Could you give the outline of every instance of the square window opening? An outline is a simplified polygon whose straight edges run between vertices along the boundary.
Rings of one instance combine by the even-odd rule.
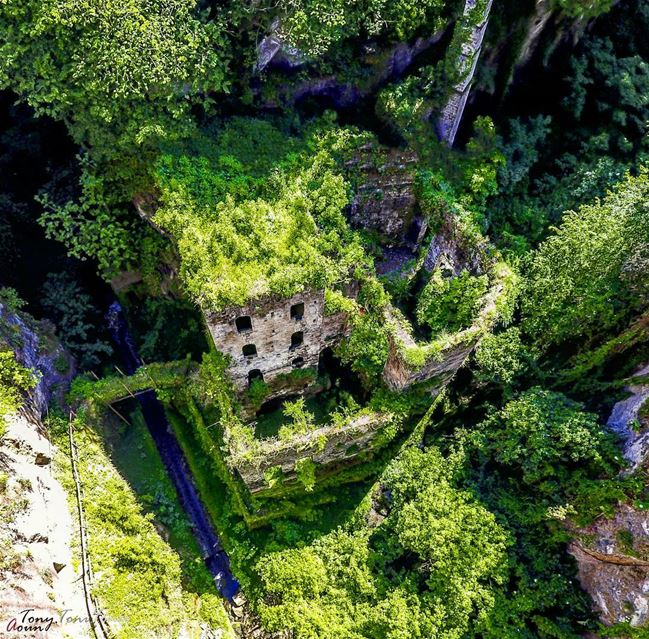
[[[245,357],[255,357],[257,356],[257,352],[256,345],[254,344],[247,344],[242,347],[242,352]]]
[[[249,387],[252,385],[255,380],[259,380],[263,382],[264,380],[263,374],[262,374],[261,370],[257,369],[254,369],[248,372],[248,383]]]
[[[303,319],[304,315],[305,306],[303,302],[292,305],[290,309],[290,316],[292,320],[299,321]]]
[[[304,340],[304,334],[301,330],[292,334],[291,339],[291,344],[290,349],[295,349],[302,345]]]
[[[246,333],[252,331],[252,322],[250,316],[241,316],[236,318],[235,323],[238,333]]]

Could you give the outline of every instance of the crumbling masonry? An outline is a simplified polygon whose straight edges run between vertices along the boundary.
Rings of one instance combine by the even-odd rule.
[[[268,297],[254,301],[243,307],[229,308],[219,313],[206,313],[207,325],[217,348],[232,359],[229,372],[237,389],[243,392],[256,378],[270,384],[279,376],[298,368],[317,368],[322,350],[338,343],[349,331],[345,314],[324,315],[324,290],[309,290],[288,298]]]

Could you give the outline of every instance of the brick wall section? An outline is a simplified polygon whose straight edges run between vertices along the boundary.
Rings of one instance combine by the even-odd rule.
[[[337,343],[348,331],[346,317],[342,314],[324,316],[324,292],[311,290],[287,298],[270,297],[258,300],[244,307],[231,308],[219,313],[206,313],[207,325],[217,349],[231,357],[232,362],[229,371],[238,390],[243,391],[248,387],[250,371],[259,370],[268,384],[282,373],[288,373],[296,367],[298,358],[301,367],[317,367],[322,350]],[[251,329],[240,333],[235,322],[240,317],[250,317]],[[291,307],[304,303],[304,312],[301,318],[291,318]],[[247,356],[242,353],[245,345],[255,345],[256,355]],[[292,347],[292,336],[300,331],[303,335],[301,344]]]

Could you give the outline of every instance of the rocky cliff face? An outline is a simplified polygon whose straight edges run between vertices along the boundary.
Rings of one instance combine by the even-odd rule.
[[[649,414],[645,414],[649,406],[649,364],[639,370],[625,389],[631,396],[617,403],[614,407],[607,423],[610,428],[621,438],[624,458],[629,462],[631,472],[646,464],[649,454]]]
[[[51,397],[65,389],[72,373],[71,360],[54,338],[51,326],[35,321],[27,315],[13,313],[0,304],[0,344],[13,349],[19,362],[38,373],[39,382],[27,400],[23,413],[6,415],[7,432],[0,444],[0,636],[13,636],[54,639],[72,636],[81,639],[89,636],[86,622],[71,619],[87,616],[78,568],[73,557],[72,545],[76,530],[75,514],[70,512],[65,491],[57,479],[53,461],[56,451],[49,441],[41,419]]]
[[[612,519],[598,520],[590,526],[579,530],[574,541],[569,545],[569,551],[577,561],[579,578],[582,586],[592,597],[594,606],[602,622],[608,625],[627,623],[634,627],[639,627],[649,622],[649,514],[627,506],[621,506]]]
[[[455,29],[459,32],[460,49],[456,64],[458,79],[457,83],[452,87],[450,95],[438,118],[437,129],[439,139],[452,146],[458,131],[467,102],[473,79],[481,52],[492,5],[492,0],[480,3],[475,0],[466,0],[463,15]]]
[[[335,108],[349,108],[370,96],[387,83],[404,76],[415,66],[418,57],[430,51],[444,36],[445,30],[407,42],[394,43],[385,48],[380,48],[377,43],[367,42],[358,58],[364,72],[358,79],[340,78],[334,74],[322,75],[318,61],[310,61],[298,50],[285,44],[276,30],[272,32],[260,42],[254,72],[271,71],[279,73],[279,78],[283,77],[272,97],[266,96],[261,99],[265,107],[274,108],[283,104],[294,104],[306,98],[321,97],[331,100]],[[292,80],[289,73],[284,78],[281,73],[286,70],[291,71],[299,67],[307,79]]]
[[[0,346],[4,346],[14,351],[17,361],[38,375],[38,383],[30,394],[25,407],[36,420],[46,412],[52,397],[57,396],[61,398],[73,375],[73,361],[55,337],[54,328],[49,322],[36,320],[24,313],[13,312],[0,302]]]
[[[598,519],[591,526],[577,530],[568,550],[577,561],[579,579],[582,586],[592,597],[594,608],[602,622],[608,625],[627,623],[636,628],[649,624],[649,514],[640,508],[621,505],[612,519]],[[649,420],[644,413],[644,408],[649,400],[649,364],[639,369],[625,390],[630,394],[627,398],[615,404],[608,422],[609,428],[619,435],[623,454],[629,465],[625,473],[638,470],[647,464],[649,452]]]
[[[76,532],[76,518],[68,509],[67,495],[56,477],[52,462],[55,451],[39,425],[19,414],[8,417],[9,431],[0,443],[0,461],[4,486],[0,486],[0,509],[2,516],[0,527],[0,633],[12,631],[12,620],[16,620],[14,628],[29,626],[34,630],[19,633],[15,636],[55,639],[71,636],[81,639],[89,636],[86,622],[71,621],[69,617],[87,617],[79,570],[73,557],[72,545]],[[45,621],[29,623],[29,619],[37,617]]]

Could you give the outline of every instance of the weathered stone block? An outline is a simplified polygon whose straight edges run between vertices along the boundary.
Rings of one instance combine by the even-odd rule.
[[[349,462],[363,452],[370,450],[378,432],[388,424],[393,418],[391,414],[368,412],[362,412],[343,426],[328,424],[303,435],[296,436],[286,441],[275,438],[262,441],[254,455],[240,455],[231,460],[250,492],[255,493],[268,488],[264,475],[265,471],[277,466],[281,468],[284,481],[290,481],[296,478],[295,465],[301,459],[310,458],[320,467],[342,462]]]

